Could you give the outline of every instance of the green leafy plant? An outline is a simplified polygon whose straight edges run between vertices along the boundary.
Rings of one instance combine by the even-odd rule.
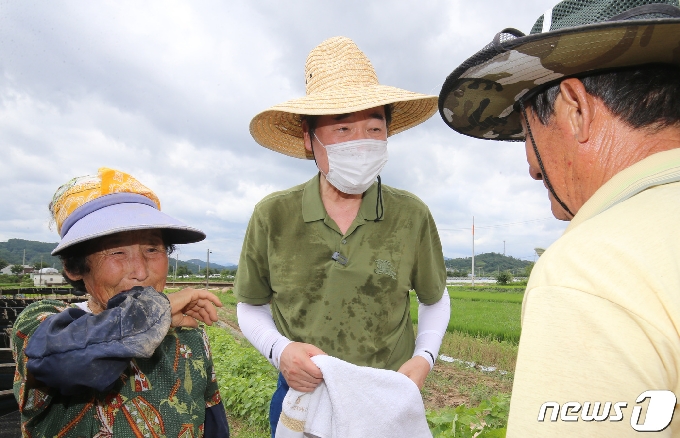
[[[509,410],[510,396],[506,394],[501,394],[481,402],[477,407],[469,407],[462,405],[452,408],[446,408],[434,411],[427,411],[426,416],[429,426],[434,438],[492,438],[505,437],[505,431]]]
[[[18,265],[14,264],[16,265],[12,265],[10,269],[12,273],[18,277],[24,276],[23,275],[24,269],[23,265]]]
[[[245,340],[243,345],[223,329],[216,327],[206,327],[210,341],[214,364],[223,403],[227,412],[232,415],[241,418],[245,422],[267,430],[269,426],[268,420],[270,399],[275,390],[278,373],[274,367],[251,346]]]
[[[501,271],[495,277],[498,284],[502,285],[506,285],[512,282],[513,280],[513,276],[511,272],[509,271]]]

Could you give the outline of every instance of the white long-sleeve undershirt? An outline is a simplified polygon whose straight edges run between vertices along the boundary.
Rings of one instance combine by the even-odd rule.
[[[431,369],[432,368],[438,355],[439,350],[450,319],[450,298],[447,290],[445,286],[444,292],[440,300],[435,303],[428,305],[420,303],[418,309],[418,325],[414,355],[412,356],[420,356],[428,360]]]
[[[237,305],[237,316],[239,325],[244,335],[255,348],[274,366],[278,369],[281,355],[286,346],[293,342],[278,332],[272,316],[270,305],[252,305],[240,302]],[[418,311],[418,328],[414,356],[420,356],[426,359],[432,368],[439,351],[444,334],[448,325],[450,314],[450,301],[448,293],[445,288],[442,298],[435,303],[428,305],[420,303]]]
[[[278,332],[271,311],[269,304],[263,305],[252,305],[240,302],[237,305],[237,316],[239,325],[244,335],[255,348],[275,367],[279,370],[280,357],[284,348],[293,342]]]

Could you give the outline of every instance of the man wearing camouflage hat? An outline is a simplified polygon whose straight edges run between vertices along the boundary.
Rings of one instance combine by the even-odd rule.
[[[641,431],[655,431],[666,436],[680,436],[680,415],[673,416],[680,387],[680,116],[680,9],[676,0],[564,0],[538,18],[529,36],[510,28],[499,33],[490,44],[457,68],[445,81],[439,99],[440,115],[453,130],[476,138],[525,142],[530,175],[546,185],[554,217],[571,222],[563,235],[540,258],[531,275],[523,303],[521,339],[512,396],[507,436],[629,436]]]

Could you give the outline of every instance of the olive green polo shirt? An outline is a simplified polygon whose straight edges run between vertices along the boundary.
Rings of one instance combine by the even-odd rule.
[[[357,216],[344,235],[326,212],[321,199],[318,174],[307,183],[268,196],[256,205],[246,232],[235,282],[235,293],[239,301],[255,305],[270,303],[274,320],[279,331],[290,340],[313,344],[328,354],[357,365],[396,370],[413,355],[415,340],[410,314],[409,290],[415,290],[420,301],[426,304],[436,303],[441,297],[445,286],[446,273],[440,240],[434,221],[426,205],[415,196],[405,191],[382,185],[384,215],[376,222],[377,183],[373,184],[365,193]]]

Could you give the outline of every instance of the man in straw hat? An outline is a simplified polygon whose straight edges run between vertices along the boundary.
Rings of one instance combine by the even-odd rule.
[[[642,431],[662,431],[666,435],[680,436],[680,415],[670,425],[680,387],[680,225],[680,11],[677,0],[564,0],[538,18],[529,37],[514,29],[503,30],[489,45],[458,67],[445,81],[438,101],[442,118],[453,130],[477,138],[525,142],[530,175],[546,185],[555,218],[571,221],[563,236],[542,255],[533,271],[524,298],[521,337],[508,425],[508,436],[627,436]]]
[[[280,371],[279,388],[272,401],[270,416],[273,432],[288,385],[297,391],[313,391],[322,379],[322,374],[309,357],[326,353],[357,365],[401,371],[421,387],[435,360],[449,317],[449,302],[445,287],[445,268],[440,241],[433,218],[425,204],[410,193],[382,185],[378,175],[387,161],[387,137],[422,123],[436,112],[436,97],[419,94],[380,84],[369,60],[349,38],[337,37],[324,41],[310,52],[305,66],[306,96],[277,105],[253,117],[249,132],[260,145],[292,157],[315,160],[319,173],[306,183],[266,197],[255,208],[243,244],[236,281],[239,323],[248,340]],[[409,293],[414,288],[420,302],[419,335],[416,342],[409,313]]]

